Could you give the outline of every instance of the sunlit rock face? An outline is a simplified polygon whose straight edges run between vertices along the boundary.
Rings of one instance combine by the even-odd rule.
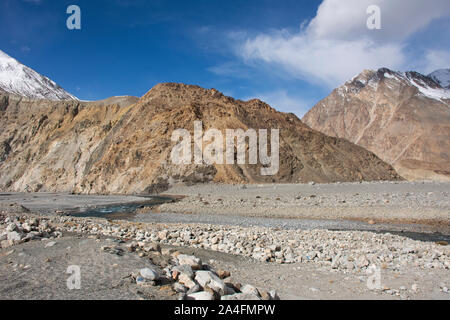
[[[306,126],[294,115],[279,112],[259,100],[241,101],[226,96],[214,89],[209,90],[195,86],[169,83],[158,85],[137,101],[127,97],[97,102],[35,100],[22,98],[8,94],[0,94],[0,191],[60,191],[86,193],[151,193],[164,191],[172,185],[179,183],[189,184],[211,182],[232,183],[323,182],[375,180],[396,180],[400,178],[392,167],[367,150],[343,139],[329,137]],[[176,144],[172,140],[172,133],[178,129],[186,129],[193,135],[194,121],[201,121],[205,132],[212,127],[223,132],[227,129],[279,129],[279,169],[276,174],[267,176],[261,175],[261,164],[193,164],[177,165],[172,162],[171,151]]]
[[[371,151],[394,167],[401,176],[410,180],[422,179],[441,180],[446,181],[450,180],[450,91],[448,87],[448,69],[436,71],[428,76],[415,72],[399,73],[384,68],[377,71],[365,70],[359,75],[333,91],[330,95],[315,106],[304,116],[303,122],[311,127],[328,135],[347,139]]]

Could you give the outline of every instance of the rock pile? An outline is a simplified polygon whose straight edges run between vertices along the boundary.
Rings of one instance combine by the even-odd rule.
[[[247,228],[232,226],[224,226],[177,224],[146,224],[121,221],[109,221],[101,219],[93,219],[66,217],[31,218],[7,218],[1,223],[0,232],[2,239],[2,247],[11,245],[35,237],[58,237],[64,232],[113,237],[127,241],[139,241],[148,252],[157,250],[157,243],[174,246],[183,246],[207,249],[232,254],[247,256],[263,262],[288,263],[312,263],[330,271],[363,272],[372,265],[388,269],[401,271],[412,266],[424,269],[450,269],[450,246],[445,242],[436,243],[416,241],[408,238],[390,234],[378,234],[370,232],[352,231],[308,230],[284,230],[260,227]],[[181,265],[194,263],[182,256]],[[201,265],[197,262],[199,270]],[[14,224],[11,219],[16,219]]]
[[[129,251],[135,252],[144,257],[149,257],[154,266],[144,268],[132,276],[138,286],[143,287],[163,285],[171,285],[172,290],[178,294],[179,300],[279,300],[278,294],[274,291],[267,292],[263,290],[259,290],[253,286],[248,284],[243,285],[234,281],[231,276],[230,272],[220,269],[216,271],[212,266],[203,263],[201,259],[195,256],[183,254],[173,249],[163,249],[157,244],[152,244],[143,241],[139,242],[133,242],[127,245]]]
[[[33,217],[21,217],[21,218],[10,216],[0,216],[0,247],[5,248],[32,240],[44,240],[58,238],[62,236],[62,232],[57,230],[45,219],[41,219]]]

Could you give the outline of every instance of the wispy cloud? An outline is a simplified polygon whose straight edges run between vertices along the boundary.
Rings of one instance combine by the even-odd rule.
[[[431,4],[426,0],[349,0],[345,1],[337,0],[324,0],[319,7],[316,16],[306,26],[304,22],[298,32],[291,33],[285,30],[280,30],[248,37],[236,48],[235,54],[247,63],[258,62],[269,65],[278,72],[281,70],[286,74],[315,84],[319,83],[329,87],[335,87],[367,68],[375,69],[381,67],[400,69],[411,64],[406,49],[409,37],[426,26],[434,20],[443,17],[450,16],[450,2],[446,0],[436,0]],[[373,4],[381,6],[382,30],[369,30],[366,25],[368,15],[366,11],[368,6]],[[446,57],[442,53],[430,51],[425,58],[430,61],[430,65],[442,63]]]
[[[21,51],[24,52],[30,52],[31,50],[32,49],[28,46],[25,45],[21,46]]]
[[[300,118],[318,101],[308,100],[297,95],[290,95],[288,91],[283,89],[273,91],[260,93],[259,93],[245,99],[246,100],[257,98],[265,102],[274,108],[278,110],[282,110],[284,112],[294,113]]]
[[[429,73],[441,68],[446,68],[450,67],[450,52],[448,51],[436,50],[428,50],[425,57],[425,63],[424,72]]]
[[[287,74],[312,83],[323,83],[331,87],[335,86],[352,77],[367,68],[389,67],[395,68],[404,63],[404,56],[402,50],[402,45],[396,44],[377,45],[372,41],[367,39],[351,41],[325,40],[320,40],[301,35],[279,34],[261,35],[253,39],[247,40],[239,54],[247,61],[259,60],[283,69]]]
[[[241,63],[240,63],[233,61],[228,61],[230,62],[225,62],[208,68],[208,71],[220,76],[228,76],[240,78],[245,78],[249,77],[248,71],[248,67],[247,67]]]

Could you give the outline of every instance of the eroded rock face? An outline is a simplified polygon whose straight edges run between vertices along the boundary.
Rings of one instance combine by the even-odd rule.
[[[321,101],[306,114],[303,121],[311,127],[328,135],[347,139],[373,152],[382,159],[392,165],[402,177],[412,180],[419,179],[450,180],[450,89],[440,86],[445,80],[436,81],[436,76],[425,76],[415,72],[399,73],[384,68],[377,71],[367,70],[344,85],[334,90],[328,97]]]
[[[0,142],[0,162],[5,161],[7,158],[11,150],[11,148],[8,142],[6,141],[2,141],[4,142]]]
[[[19,191],[35,190],[86,193],[149,193],[162,192],[175,183],[193,184],[212,181],[228,183],[303,182],[313,181],[320,182],[400,179],[395,170],[372,153],[343,139],[329,137],[307,127],[295,115],[278,112],[258,99],[245,102],[226,97],[216,90],[207,90],[199,87],[179,84],[161,84],[156,86],[136,103],[130,105],[85,103],[78,101],[52,101],[24,99],[10,95],[6,100],[0,93],[0,101],[7,101],[7,105],[1,110],[0,125],[0,141],[8,141],[10,149],[6,157],[5,148],[1,149],[4,160],[0,162],[0,190]],[[260,174],[261,165],[208,165],[204,164],[176,165],[171,162],[171,150],[177,144],[171,141],[172,132],[177,129],[187,129],[193,137],[194,123],[197,119],[202,121],[204,131],[210,128],[220,129],[225,137],[225,129],[280,129],[280,170],[275,176],[264,176]]]

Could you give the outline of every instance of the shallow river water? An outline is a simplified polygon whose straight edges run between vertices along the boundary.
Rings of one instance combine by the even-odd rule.
[[[164,213],[153,212],[142,214],[136,214],[135,210],[143,206],[141,202],[128,204],[92,208],[70,215],[81,217],[98,217],[110,219],[122,219],[136,222],[157,223],[195,223],[228,226],[226,225],[246,227],[264,227],[295,230],[324,229],[340,231],[351,230],[376,232],[377,233],[389,233],[404,236],[415,240],[436,242],[437,241],[445,241],[450,242],[450,235],[448,235],[432,231],[431,227],[417,224],[397,224],[387,223],[372,225],[362,221],[340,220],[328,220],[265,218],[245,217],[241,216],[192,214]],[[149,200],[147,206],[150,202],[155,205],[168,201],[172,201],[172,198],[156,197],[153,201]]]
[[[450,234],[437,233],[432,226],[416,224],[404,224],[382,223],[372,225],[362,221],[346,220],[329,220],[264,218],[241,216],[236,215],[159,213],[151,211],[147,213],[135,213],[139,208],[155,206],[167,202],[174,201],[174,198],[161,196],[134,196],[112,195],[76,195],[60,193],[37,193],[33,194],[21,193],[0,193],[0,205],[6,205],[10,203],[16,203],[24,206],[32,211],[44,215],[51,215],[61,212],[77,217],[90,217],[112,219],[119,219],[137,222],[158,223],[192,223],[231,226],[252,227],[256,226],[283,229],[306,230],[311,229],[346,230],[365,231],[396,234],[422,241],[445,241],[450,242]]]

